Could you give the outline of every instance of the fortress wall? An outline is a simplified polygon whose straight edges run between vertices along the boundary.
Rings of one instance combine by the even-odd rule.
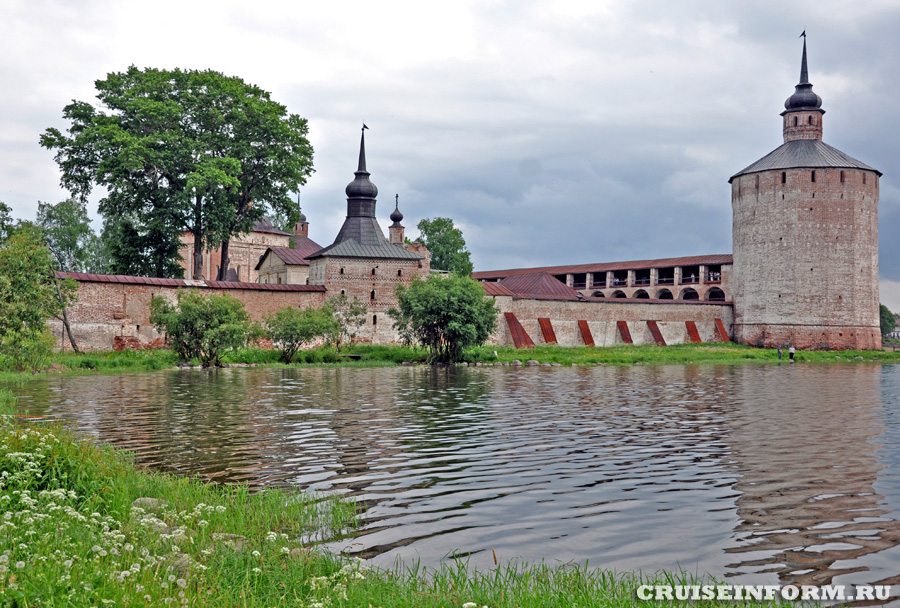
[[[303,286],[302,290],[266,290],[255,288],[170,287],[150,284],[148,279],[128,277],[132,279],[145,281],[140,283],[80,281],[76,303],[67,309],[69,321],[79,347],[84,350],[115,350],[157,347],[164,345],[162,337],[149,322],[150,302],[154,296],[162,296],[174,303],[178,289],[198,290],[205,294],[227,294],[244,302],[246,310],[254,320],[259,320],[281,308],[289,306],[301,307],[320,306],[324,303],[325,293],[321,288]],[[48,324],[64,349],[71,348],[60,321],[53,320]]]
[[[712,303],[693,301],[676,301],[612,299],[608,301],[570,301],[517,299],[507,296],[496,296],[495,301],[500,312],[496,330],[489,343],[500,345],[514,345],[504,313],[513,312],[536,345],[544,344],[538,318],[550,318],[559,345],[580,346],[585,345],[578,326],[579,319],[587,321],[596,346],[610,346],[623,343],[616,323],[621,320],[626,322],[635,344],[655,344],[646,321],[656,321],[667,345],[690,342],[685,322],[694,321],[703,342],[719,341],[715,328],[715,319],[721,319],[728,333],[732,334],[733,312],[732,303]]]

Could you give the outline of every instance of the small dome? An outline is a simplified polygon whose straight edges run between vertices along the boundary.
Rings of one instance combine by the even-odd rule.
[[[298,222],[307,222],[307,217],[301,211]]]
[[[348,198],[369,198],[373,199],[377,197],[378,190],[376,186],[370,181],[368,172],[363,171],[357,171],[355,179],[346,187],[345,191]]]
[[[822,105],[822,100],[820,96],[812,91],[812,84],[808,83],[803,83],[796,85],[795,91],[784,103],[786,110],[815,109],[820,109]]]
[[[393,221],[395,225],[400,223],[403,219],[403,214],[399,210],[398,205],[399,204],[395,205],[395,210],[391,213],[389,217]]]

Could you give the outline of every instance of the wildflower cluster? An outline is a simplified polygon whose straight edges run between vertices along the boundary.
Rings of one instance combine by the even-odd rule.
[[[351,561],[338,570],[327,576],[313,576],[308,579],[309,593],[305,606],[309,608],[325,608],[348,601],[347,593],[350,586],[359,581],[366,579],[368,568],[364,566],[358,561]]]

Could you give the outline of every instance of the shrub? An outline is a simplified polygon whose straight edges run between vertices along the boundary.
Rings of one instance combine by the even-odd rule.
[[[222,356],[228,352],[246,345],[253,332],[253,326],[242,302],[228,295],[214,295],[204,296],[199,293],[178,291],[175,307],[158,295],[151,302],[150,322],[161,332],[165,332],[169,343],[182,360],[199,359],[203,367],[220,366]]]
[[[298,350],[305,344],[335,331],[337,325],[331,307],[327,305],[320,308],[314,308],[310,307],[303,310],[297,308],[287,307],[280,309],[266,319],[264,324],[266,336],[281,350],[279,360],[284,363],[291,363]]]
[[[453,274],[447,277],[435,274],[424,280],[416,279],[407,287],[399,284],[396,289],[399,305],[399,309],[391,309],[389,313],[395,321],[394,326],[408,342],[416,342],[428,349],[430,362],[452,362],[460,360],[465,349],[485,343],[496,325],[497,312],[493,300],[486,298],[482,286],[476,281],[467,277]]]
[[[344,341],[352,341],[361,325],[365,322],[367,307],[355,296],[351,302],[345,294],[340,294],[329,299],[325,304],[333,310],[333,316],[336,323],[328,334],[328,339],[334,345],[339,353]]]

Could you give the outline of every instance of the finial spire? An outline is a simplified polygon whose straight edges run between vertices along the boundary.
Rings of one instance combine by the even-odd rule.
[[[363,123],[361,131],[361,139],[358,168],[357,172],[367,172],[366,165],[365,151],[364,132],[368,127]]]
[[[809,84],[808,75],[807,59],[806,38],[806,34],[805,29],[802,35],[804,40],[803,45],[803,49],[801,67],[800,79],[799,84]]]
[[[400,226],[400,222],[402,221],[404,216],[399,210],[399,194],[395,194],[395,210],[391,213],[390,218],[393,222],[392,226]]]

